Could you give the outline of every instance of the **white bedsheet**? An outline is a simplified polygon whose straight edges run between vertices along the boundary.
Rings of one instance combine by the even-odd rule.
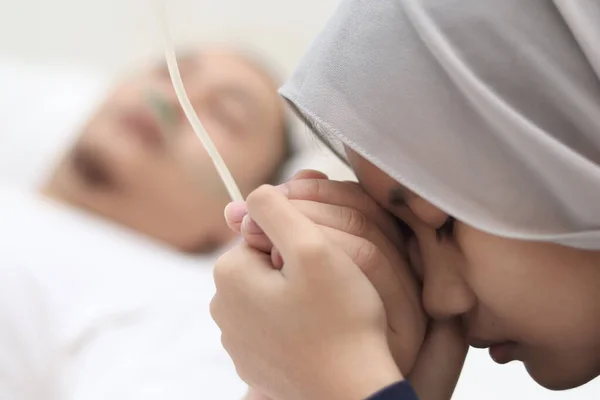
[[[183,257],[118,228],[33,196],[0,189],[0,358],[0,399],[23,400],[65,400],[240,399],[245,391],[245,385],[238,379],[233,366],[220,344],[219,332],[209,316],[209,303],[213,293],[211,261]]]
[[[0,136],[0,182],[23,188],[35,188],[46,178],[55,161],[67,148],[77,135],[78,129],[104,97],[110,81],[107,77],[82,69],[58,65],[32,65],[12,59],[0,58]]]

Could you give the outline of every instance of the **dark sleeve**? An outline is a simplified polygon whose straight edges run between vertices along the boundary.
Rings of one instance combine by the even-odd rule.
[[[367,400],[418,400],[417,394],[415,392],[408,381],[402,381],[388,387],[368,398]]]

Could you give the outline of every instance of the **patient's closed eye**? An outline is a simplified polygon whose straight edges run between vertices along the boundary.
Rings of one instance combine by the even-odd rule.
[[[226,96],[217,96],[212,102],[209,108],[213,115],[224,127],[230,131],[240,131],[247,119],[247,112],[243,105],[236,101],[231,99]]]
[[[244,130],[247,126],[257,123],[255,116],[262,115],[256,104],[258,103],[251,94],[246,92],[243,88],[231,87],[224,87],[219,89],[209,100],[209,110],[217,120],[220,123],[228,130],[232,132],[238,132]]]

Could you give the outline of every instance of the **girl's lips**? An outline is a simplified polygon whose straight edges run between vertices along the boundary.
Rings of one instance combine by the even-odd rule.
[[[490,356],[496,363],[501,364],[506,364],[517,359],[515,355],[516,350],[518,345],[516,342],[509,341],[499,342],[488,341],[479,339],[470,339],[468,344],[472,347],[480,349],[489,349]]]
[[[490,346],[489,351],[490,357],[497,363],[503,365],[516,360],[515,352],[518,345],[514,342],[505,342]]]

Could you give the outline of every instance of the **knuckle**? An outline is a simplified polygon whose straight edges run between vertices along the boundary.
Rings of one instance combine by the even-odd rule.
[[[220,311],[219,302],[217,298],[217,296],[215,296],[211,301],[209,307],[211,317],[215,322],[218,326],[219,324],[218,319],[219,321]]]
[[[367,232],[369,223],[367,217],[362,213],[354,209],[343,207],[340,209],[341,214],[341,218],[343,222],[343,229],[347,232],[360,237],[364,236]]]
[[[369,276],[368,275],[378,268],[382,261],[382,257],[380,252],[378,248],[371,242],[366,240],[360,240],[352,256],[354,262],[358,265],[365,275]]]
[[[231,342],[226,334],[222,333],[220,337],[221,345],[224,350],[229,354],[230,358],[233,358],[234,355],[232,351],[232,347]]]
[[[315,179],[307,179],[305,180],[301,180],[290,182],[289,186],[290,190],[290,198],[301,200],[305,200],[318,201],[322,199],[326,198],[326,188],[327,186],[326,181]]]
[[[315,200],[320,198],[323,197],[323,186],[324,186],[321,181],[314,179],[310,179],[312,180],[307,180],[305,181],[306,189],[305,197],[308,199],[315,199]]]
[[[252,207],[253,205],[262,203],[269,200],[274,193],[274,189],[271,185],[263,184],[256,189],[247,197],[246,202],[248,207]]]
[[[226,339],[225,335],[222,332],[220,336],[221,347],[229,353],[229,349],[228,342]]]
[[[249,386],[253,386],[254,382],[250,379],[250,374],[247,373],[245,368],[243,368],[238,364],[234,362],[234,366],[237,374],[240,379],[246,384]]]

